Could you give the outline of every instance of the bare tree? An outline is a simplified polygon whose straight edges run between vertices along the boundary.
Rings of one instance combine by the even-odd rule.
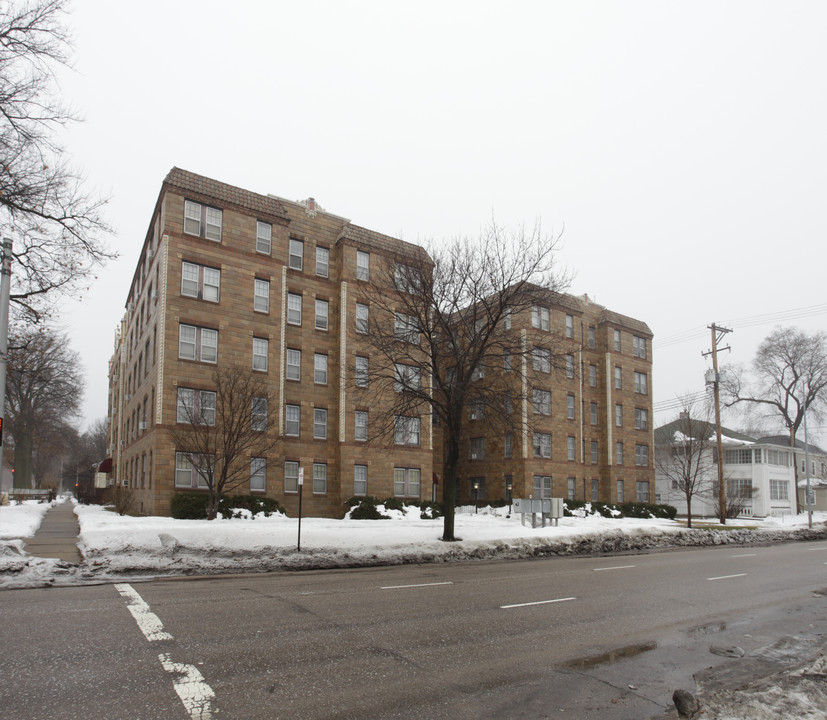
[[[371,349],[369,390],[364,388],[357,371],[352,382],[371,398],[371,438],[405,445],[413,432],[418,436],[421,416],[429,416],[441,425],[445,446],[445,476],[443,482],[444,521],[443,540],[454,541],[455,486],[463,426],[469,411],[484,414],[489,425],[522,428],[528,421],[518,409],[532,383],[522,381],[540,362],[550,368],[562,366],[563,339],[549,331],[534,337],[516,330],[519,320],[526,324],[534,306],[555,304],[567,283],[566,274],[558,270],[555,260],[559,237],[544,236],[539,227],[509,233],[492,223],[475,243],[464,238],[429,248],[429,255],[419,248],[387,254],[385,264],[371,275],[369,344]]]
[[[753,360],[751,377],[743,377],[743,372],[729,371],[723,388],[727,396],[726,405],[731,406],[740,403],[748,403],[758,409],[765,409],[771,417],[782,422],[788,433],[791,447],[795,448],[796,436],[804,420],[805,410],[813,420],[822,420],[827,406],[827,333],[823,331],[808,334],[795,328],[785,328],[777,327],[760,344]],[[798,481],[798,467],[795,463],[796,488]],[[798,497],[796,492],[797,511],[800,512]]]
[[[14,239],[11,299],[28,318],[38,319],[47,306],[47,300],[57,292],[72,290],[94,273],[95,268],[114,256],[101,238],[108,230],[100,214],[105,201],[84,192],[82,178],[66,161],[66,153],[58,142],[57,131],[74,117],[55,99],[55,69],[67,64],[69,47],[67,33],[63,24],[65,0],[38,0],[34,2],[5,2],[0,7],[0,211],[0,232]]]
[[[217,367],[212,377],[214,390],[209,392],[178,388],[177,423],[170,434],[178,452],[185,456],[200,479],[199,484],[207,490],[209,495],[207,513],[208,520],[216,517],[222,496],[251,481],[251,474],[266,467],[266,459],[278,443],[274,422],[273,405],[266,383],[253,370],[237,365]],[[265,465],[257,465],[263,460]]]
[[[68,339],[48,329],[24,331],[10,337],[6,395],[6,417],[14,445],[15,487],[31,487],[34,449],[38,445],[48,446],[49,439],[56,441],[65,435],[66,425],[77,419],[83,390],[82,370],[77,353],[69,348]]]
[[[716,464],[714,460],[714,453],[716,449],[715,426],[710,421],[711,412],[708,404],[702,405],[686,397],[684,401],[685,410],[681,411],[677,419],[657,430],[656,440],[655,467],[671,488],[680,492],[685,498],[687,510],[687,527],[692,527],[692,502],[694,498],[709,494],[717,477]]]

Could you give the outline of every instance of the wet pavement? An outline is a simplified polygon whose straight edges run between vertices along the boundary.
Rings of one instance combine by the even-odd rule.
[[[45,558],[56,558],[71,564],[79,564],[82,558],[77,546],[77,542],[79,531],[79,524],[74,511],[74,504],[68,500],[51,508],[45,515],[40,526],[33,537],[24,539],[26,552],[36,557]]]

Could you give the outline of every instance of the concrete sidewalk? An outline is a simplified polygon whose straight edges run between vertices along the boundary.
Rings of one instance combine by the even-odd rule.
[[[66,562],[76,564],[80,563],[82,558],[77,547],[77,542],[79,531],[79,524],[74,511],[74,504],[68,500],[49,509],[43,518],[40,526],[33,537],[24,540],[27,552],[34,556],[44,558],[57,558]]]

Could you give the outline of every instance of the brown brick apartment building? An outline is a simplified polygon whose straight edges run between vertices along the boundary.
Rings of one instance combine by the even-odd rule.
[[[251,458],[249,486],[238,489],[274,497],[291,513],[297,511],[297,471],[304,472],[303,511],[312,516],[341,516],[344,501],[356,494],[426,498],[441,494],[432,479],[441,475],[442,447],[428,414],[420,417],[402,445],[368,443],[367,421],[376,399],[359,393],[351,379],[371,357],[365,331],[371,308],[369,287],[382,256],[425,253],[420,247],[356,226],[319,208],[312,199],[299,203],[250,192],[175,168],[164,180],[131,284],[110,367],[110,448],[113,480],[132,488],[144,514],[166,514],[174,492],[197,489],[200,479],[171,437],[183,404],[197,404],[206,412],[216,402],[211,380],[216,367],[232,363],[250,367],[265,380],[278,407],[267,430],[281,441],[266,458]],[[655,496],[651,461],[651,334],[644,323],[613,313],[584,299],[567,296],[523,319],[514,318],[514,332],[559,332],[571,346],[570,377],[551,372],[523,410],[534,414],[534,432],[517,437],[491,436],[468,421],[458,499],[470,498],[473,480],[482,484],[481,498],[506,498],[506,482],[512,483],[514,497],[536,494],[618,501]]]

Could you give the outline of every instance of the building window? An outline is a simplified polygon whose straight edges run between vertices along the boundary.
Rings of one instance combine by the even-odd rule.
[[[635,408],[635,428],[639,430],[648,430],[648,409]]]
[[[622,421],[622,404],[616,404],[615,409],[615,421],[616,427],[622,427],[623,422]]]
[[[211,471],[214,460],[212,456],[206,456],[193,453],[180,452],[176,452],[175,487],[182,488],[208,488],[208,484],[203,475],[211,476]]]
[[[365,496],[367,493],[367,465],[354,465],[354,484],[353,493],[357,496]]]
[[[470,460],[485,460],[485,441],[484,437],[470,438]]]
[[[265,313],[269,313],[270,291],[270,283],[269,281],[256,278],[254,281],[254,311]]]
[[[511,330],[512,326],[512,321],[511,310],[510,306],[503,309],[503,327],[505,331]]]
[[[570,476],[567,480],[567,498],[571,500],[576,500],[576,478]]]
[[[624,502],[624,485],[622,480],[618,480],[616,484],[617,498],[617,502],[620,503]]]
[[[574,338],[574,317],[568,313],[565,317],[565,333],[567,338]]]
[[[533,475],[533,494],[536,499],[549,498],[552,496],[552,478],[549,476],[545,476]]]
[[[250,466],[250,490],[253,491],[262,492],[266,491],[266,458],[252,458]]]
[[[548,331],[550,327],[549,315],[549,311],[548,307],[532,306],[532,327],[543,330]]]
[[[480,420],[484,418],[485,412],[485,406],[483,400],[479,399],[473,399],[470,404],[470,412],[469,416],[470,420]]]
[[[476,367],[473,369],[471,377],[472,381],[480,380],[484,378],[485,372],[484,360],[480,358],[480,360]]]
[[[298,437],[300,433],[300,405],[286,405],[285,410],[285,434],[288,436]]]
[[[637,358],[646,359],[647,357],[647,345],[646,338],[635,336],[633,336],[633,356]]]
[[[534,347],[532,350],[532,364],[533,370],[537,372],[550,373],[551,367],[551,360],[550,349]]]
[[[205,238],[220,243],[222,227],[222,214],[221,210],[189,201],[185,201],[184,233]]]
[[[615,366],[614,371],[615,385],[615,389],[622,390],[622,370],[620,366]]]
[[[397,263],[395,267],[395,286],[398,291],[411,294],[419,291],[421,285],[421,281],[417,270],[412,267]]]
[[[355,440],[360,441],[367,441],[368,437],[368,411],[359,411],[358,409],[355,413]]]
[[[302,323],[302,297],[300,294],[288,293],[288,305],[287,320],[288,324],[296,325],[300,326]]]
[[[316,245],[316,275],[318,276],[327,278],[329,275],[329,250],[330,249]]]
[[[298,493],[298,477],[299,463],[294,461],[286,461],[284,465],[284,491],[287,493]]]
[[[576,461],[576,438],[573,436],[567,436],[567,459],[570,461]]]
[[[420,417],[396,416],[394,424],[394,443],[398,445],[419,446],[420,442]]]
[[[599,454],[598,441],[591,441],[590,445],[591,453],[590,451],[591,461],[592,464],[597,464],[599,460]]]
[[[359,387],[368,387],[369,381],[369,359],[365,356],[356,356],[355,373],[355,384]]]
[[[419,497],[421,484],[420,479],[420,470],[417,468],[397,468],[394,468],[394,496],[399,497]]]
[[[591,502],[599,502],[599,479],[591,479]]]
[[[574,368],[574,356],[570,354],[565,355],[566,367],[566,378],[574,378],[575,373]]]
[[[326,385],[328,381],[328,356],[325,354],[316,353],[314,356],[314,383]]]
[[[325,494],[327,490],[327,464],[323,463],[313,463],[313,494]]]
[[[742,449],[725,450],[725,464],[752,464],[753,457],[752,450],[741,448]],[[805,468],[802,467],[803,472]]]
[[[257,222],[256,247],[256,252],[268,255],[271,253],[272,225],[268,223],[260,221]]]
[[[314,408],[314,439],[327,439],[327,409]]]
[[[510,352],[505,352],[503,356],[503,367],[506,372],[512,372],[512,357]]]
[[[567,397],[567,419],[575,420],[575,396],[570,393]]]
[[[594,326],[589,326],[588,331],[588,346],[591,350],[596,348],[596,330]]]
[[[220,288],[220,270],[218,269],[182,261],[181,295],[213,302],[219,302]]]
[[[195,360],[213,364],[217,362],[218,331],[216,330],[189,325],[179,324],[179,350],[178,355],[180,359]]]
[[[304,245],[303,241],[294,238],[290,238],[289,243],[289,253],[288,264],[289,268],[301,271],[303,268],[303,253]]]
[[[268,359],[269,341],[266,339],[253,337],[253,347],[252,366],[254,370],[265,372],[268,370]]]
[[[634,372],[634,388],[636,393],[645,395],[648,394],[648,379],[646,373],[638,372]]]
[[[551,413],[551,392],[537,389],[533,389],[533,410],[535,414],[550,415]]]
[[[590,402],[590,421],[591,425],[596,426],[598,421],[598,404],[595,402]]]
[[[287,348],[286,353],[286,379],[289,380],[300,381],[301,367],[301,350]]]
[[[727,487],[731,497],[746,499],[752,498],[752,480],[749,478],[734,478],[727,480]]]
[[[647,467],[649,464],[649,445],[643,445],[639,444],[635,446],[635,465],[638,466]]]
[[[199,390],[179,387],[177,391],[177,415],[176,419],[177,423],[200,424],[211,426],[215,426],[216,398],[216,393],[212,391]],[[146,417],[146,410],[144,416]]]
[[[650,500],[649,485],[649,481],[636,481],[636,501],[642,503],[648,503]]]
[[[589,385],[592,387],[596,387],[597,381],[597,367],[591,363],[589,366]]]
[[[621,331],[615,329],[613,332],[614,349],[617,353],[621,351]]]
[[[266,431],[268,426],[268,397],[253,397],[251,403],[251,430],[261,432]]]
[[[369,306],[361,303],[356,303],[356,321],[355,328],[357,333],[364,334],[368,334],[369,316]]]
[[[368,281],[370,274],[370,257],[369,253],[357,250],[356,280],[361,280]]]
[[[513,436],[510,432],[504,435],[504,458],[511,458],[513,455]]]
[[[394,326],[395,338],[407,342],[418,344],[419,340],[419,334],[416,317],[398,312],[395,315],[395,324]]]
[[[616,452],[615,450],[616,458],[616,465],[623,465],[623,442],[617,442],[616,445]]]
[[[471,494],[473,500],[484,500],[486,496],[485,493],[485,476],[478,476],[469,478],[469,487]]]
[[[403,391],[410,392],[418,391],[421,387],[420,382],[420,368],[415,366],[408,365],[400,363],[396,363],[394,367],[394,391],[398,393]]]
[[[533,445],[534,457],[551,458],[551,435],[544,433],[533,433]]]
[[[329,303],[325,300],[316,299],[315,304],[315,328],[319,330],[328,331],[329,311]]]

